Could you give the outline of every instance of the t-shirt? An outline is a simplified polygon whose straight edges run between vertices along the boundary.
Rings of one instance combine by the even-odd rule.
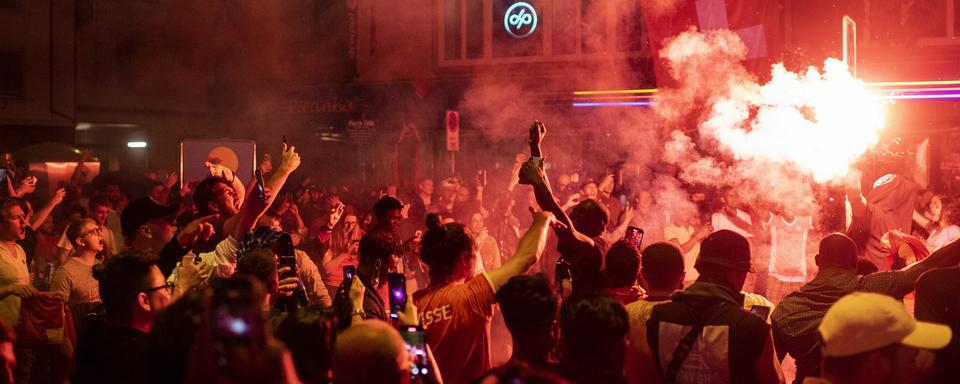
[[[749,233],[747,228],[741,228],[735,224],[727,217],[725,213],[721,211],[713,214],[711,218],[711,224],[715,231],[724,230],[724,229],[733,231],[747,238],[752,238],[753,234]],[[752,224],[751,218],[749,214],[738,209],[736,212],[736,216],[747,223]]]
[[[492,368],[490,356],[490,327],[495,301],[493,286],[484,272],[461,284],[451,284],[436,288],[430,287],[417,292],[413,296],[414,301],[419,310],[420,321],[425,329],[427,343],[431,347],[444,381],[450,383],[466,383],[471,381]]]
[[[30,278],[28,268],[26,262],[26,255],[22,247],[17,244],[12,244],[15,248],[15,254],[11,254],[6,247],[0,245],[0,286],[21,285],[30,285]],[[7,325],[12,327],[18,325],[21,298],[12,294],[0,300],[0,317]]]
[[[572,295],[580,295],[600,291],[607,286],[603,273],[604,266],[604,256],[609,248],[609,244],[601,237],[593,238],[593,247],[587,246],[568,235],[564,234],[558,236],[558,243],[557,250],[561,255],[561,259],[571,264]]]
[[[682,227],[671,224],[664,227],[664,239],[668,241],[675,239],[681,244],[685,243],[690,240],[695,231],[692,226]],[[697,243],[687,252],[683,255],[685,270],[685,281],[692,281],[697,279],[699,274],[694,267],[697,258],[699,254],[700,244]]]
[[[943,228],[931,233],[927,241],[928,246],[931,248],[931,252],[936,250],[959,238],[960,238],[960,226],[954,225],[950,225],[949,227]]]
[[[641,299],[625,306],[629,321],[629,330],[626,338],[627,342],[625,353],[624,369],[628,382],[632,384],[637,384],[649,382],[652,375],[657,375],[655,363],[647,341],[647,323],[655,306],[669,301],[668,300],[650,301],[646,299]]]
[[[771,244],[770,248],[769,275],[781,281],[806,283],[806,247],[808,231],[812,228],[812,218],[808,216],[796,217],[790,222],[781,216],[771,214],[765,225],[769,230]]]
[[[51,291],[62,295],[71,309],[79,304],[100,302],[99,287],[99,283],[92,275],[92,266],[86,265],[76,257],[71,257],[55,270],[51,283]]]

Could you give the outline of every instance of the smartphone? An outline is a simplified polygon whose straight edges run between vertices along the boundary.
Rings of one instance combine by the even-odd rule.
[[[212,332],[214,348],[217,355],[217,364],[222,368],[228,368],[233,355],[233,348],[246,348],[259,339],[256,318],[259,314],[259,309],[253,307],[253,286],[250,280],[230,278],[232,279],[217,279],[211,284],[214,288],[212,302]]]
[[[344,281],[348,282],[352,281],[352,280],[356,273],[356,267],[353,265],[347,265],[343,266],[343,277]]]
[[[754,315],[765,321],[766,321],[770,312],[770,307],[766,306],[761,306],[755,305],[750,308],[749,312]]]
[[[282,279],[288,277],[292,277],[297,276],[298,269],[296,263],[295,250],[290,235],[284,232],[276,241],[274,245],[274,251],[278,257],[278,267],[290,267],[290,270],[279,277]]]
[[[1,181],[5,182],[8,175],[8,169],[4,167],[0,167],[0,181]]]
[[[296,277],[301,281],[293,243],[289,233],[284,233],[275,241],[273,250],[278,257],[278,269],[284,267],[289,267],[289,270],[278,277],[281,279]],[[310,304],[304,287],[301,282],[295,289],[293,296],[287,297],[280,297],[273,303],[277,306],[291,312]]]
[[[401,328],[401,335],[404,341],[408,353],[410,357],[411,365],[410,370],[412,378],[425,377],[429,374],[430,366],[429,356],[426,351],[425,334],[424,329],[420,326],[406,326]]]
[[[644,235],[643,229],[636,227],[632,226],[628,226],[625,234],[624,239],[628,243],[635,248],[639,249],[643,239]]]
[[[485,170],[481,170],[479,176],[480,182],[480,186],[482,187],[486,187],[488,182],[487,179],[487,171]]]
[[[257,182],[255,188],[258,195],[261,201],[267,201],[267,196],[265,190],[265,185],[262,173],[258,168],[255,172],[256,180]]]
[[[389,273],[388,276],[389,301],[390,309],[390,318],[397,319],[399,313],[403,312],[406,304],[407,295],[406,288],[405,275],[398,273]]]

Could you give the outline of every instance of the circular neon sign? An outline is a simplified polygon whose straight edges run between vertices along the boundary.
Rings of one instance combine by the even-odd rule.
[[[526,2],[517,2],[510,6],[505,13],[504,18],[504,27],[507,33],[516,38],[525,38],[533,34],[537,28],[538,20],[538,16],[534,7],[530,4]]]

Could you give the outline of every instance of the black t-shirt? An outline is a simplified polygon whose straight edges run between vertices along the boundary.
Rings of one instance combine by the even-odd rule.
[[[566,232],[558,231],[558,242],[557,249],[560,254],[560,259],[570,264],[571,268],[572,290],[572,295],[581,295],[600,291],[607,286],[601,269],[603,265],[603,258],[609,248],[609,244],[599,237],[593,238],[594,246],[588,246],[572,238],[573,236],[562,234]]]

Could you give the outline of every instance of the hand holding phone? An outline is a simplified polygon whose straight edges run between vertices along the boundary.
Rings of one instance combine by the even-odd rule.
[[[403,312],[407,303],[407,297],[405,277],[403,274],[397,273],[389,273],[388,276],[389,301],[390,309],[390,317],[397,320],[399,313]]]
[[[259,169],[255,170],[255,174],[257,182],[255,187],[258,198],[262,201],[266,201],[268,197],[266,193],[265,184],[263,176],[261,171]]]
[[[419,326],[405,326],[401,328],[401,335],[403,339],[410,358],[411,366],[410,365],[411,382],[418,379],[430,379],[433,368],[430,357],[427,350],[425,339],[425,332],[423,328]]]
[[[352,265],[344,265],[342,269],[343,269],[343,281],[352,281],[356,273],[356,267]]]
[[[643,229],[636,227],[632,226],[628,226],[625,235],[623,239],[636,249],[640,248],[644,234]]]
[[[213,345],[218,367],[230,371],[232,360],[237,354],[234,349],[259,349],[265,345],[266,339],[265,330],[263,326],[261,312],[254,304],[258,292],[252,280],[241,278],[232,278],[228,279],[215,280],[213,284],[213,295],[210,310],[210,322]]]

